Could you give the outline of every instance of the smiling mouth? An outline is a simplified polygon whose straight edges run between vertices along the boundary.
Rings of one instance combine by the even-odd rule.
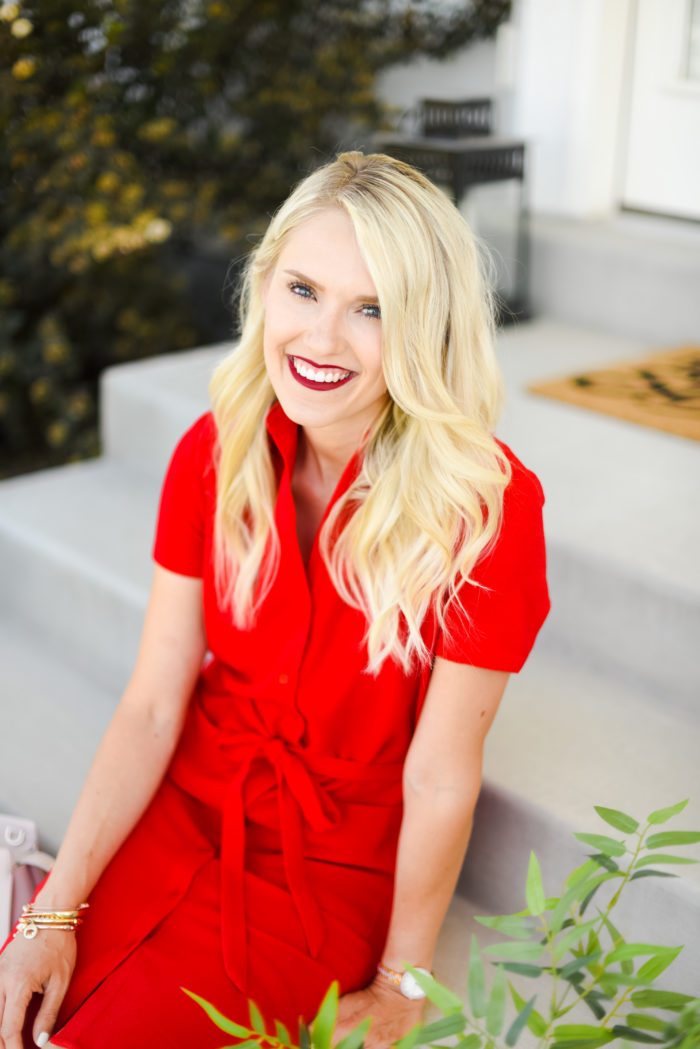
[[[288,355],[289,366],[291,373],[297,382],[310,389],[325,391],[335,389],[347,383],[355,374],[354,372],[333,367],[320,368],[301,358]]]

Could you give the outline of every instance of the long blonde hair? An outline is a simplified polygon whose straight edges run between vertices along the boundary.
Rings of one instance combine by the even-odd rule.
[[[397,659],[406,670],[430,657],[420,629],[430,608],[444,629],[446,608],[498,532],[504,489],[511,475],[508,462],[491,435],[500,409],[501,381],[494,354],[491,299],[474,237],[458,211],[431,182],[410,166],[384,155],[349,152],[314,172],[298,185],[273,218],[262,241],[250,256],[242,288],[240,345],[218,366],[210,386],[219,439],[215,544],[215,569],[219,599],[230,606],[237,625],[250,626],[274,579],[279,559],[279,541],[273,521],[276,487],[264,418],[275,397],[263,362],[263,283],[274,267],[287,235],[311,216],[329,207],[342,208],[351,219],[360,248],[377,290],[382,316],[382,362],[390,401],[368,434],[358,477],[330,513],[320,536],[320,550],[339,595],[367,616],[368,669],[375,673],[387,657]]]

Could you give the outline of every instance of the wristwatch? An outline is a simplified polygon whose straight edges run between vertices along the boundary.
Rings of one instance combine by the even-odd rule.
[[[377,967],[377,971],[388,980],[395,985],[398,991],[406,998],[414,1000],[419,1000],[426,997],[426,993],[420,986],[413,973],[405,970],[400,972],[379,964]],[[416,971],[424,974],[430,977],[431,973],[427,970],[420,967],[414,967]]]

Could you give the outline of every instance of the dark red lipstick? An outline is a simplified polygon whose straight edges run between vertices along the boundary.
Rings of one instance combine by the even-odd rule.
[[[335,367],[325,368],[307,359],[299,357],[292,357],[291,355],[287,357],[290,371],[295,380],[301,385],[307,388],[319,391],[323,391],[336,389],[346,384],[354,376],[355,372],[349,371],[343,377],[331,382],[321,381],[317,381],[301,374],[297,369],[294,362],[298,361],[318,372],[331,371],[346,371]]]

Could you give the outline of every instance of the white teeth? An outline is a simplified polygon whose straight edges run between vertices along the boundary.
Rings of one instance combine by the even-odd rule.
[[[315,382],[324,383],[331,383],[339,381],[346,378],[351,374],[350,371],[317,371],[307,364],[294,357],[291,357],[295,369],[301,376]]]

